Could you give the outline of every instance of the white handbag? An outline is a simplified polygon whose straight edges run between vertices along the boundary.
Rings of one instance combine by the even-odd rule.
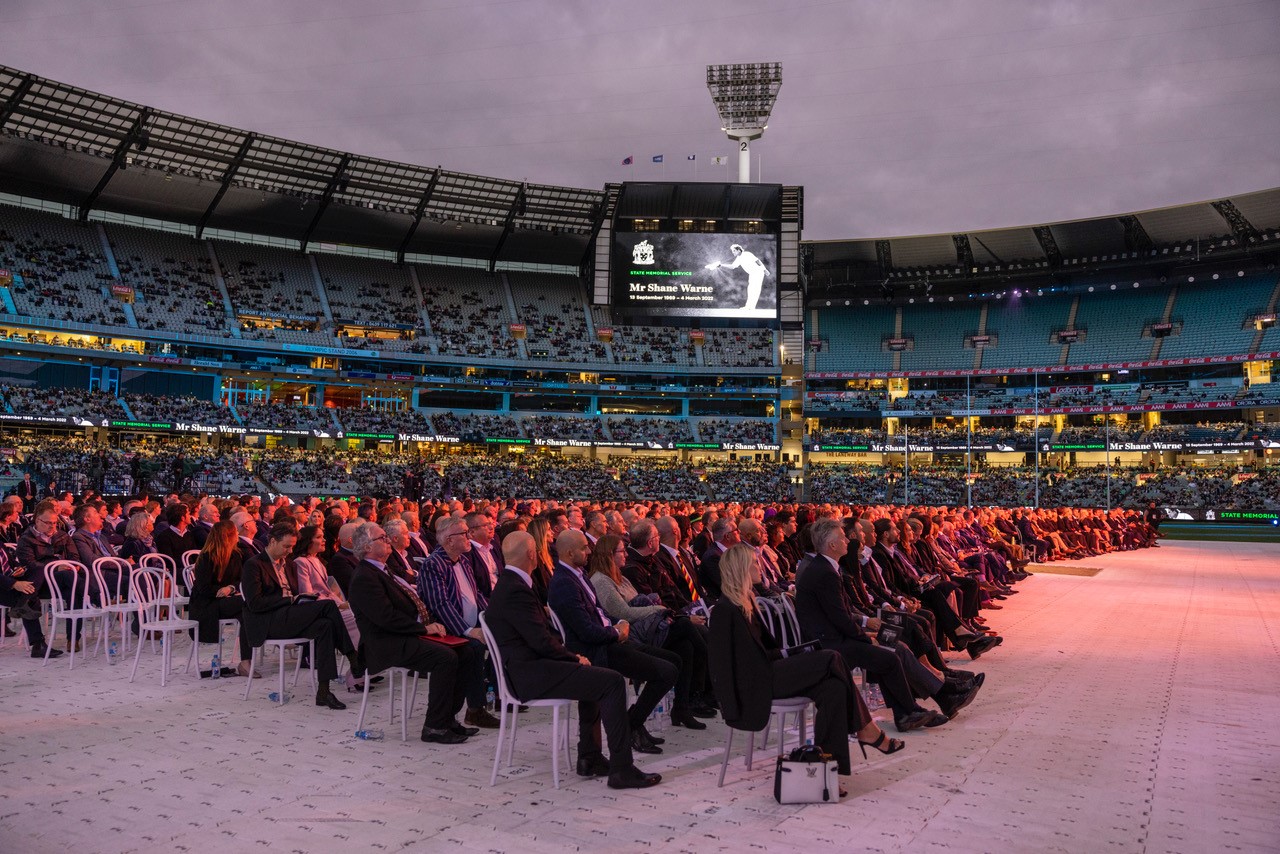
[[[839,801],[838,764],[832,757],[813,745],[793,749],[787,757],[778,757],[775,772],[774,795],[779,804],[835,803]]]

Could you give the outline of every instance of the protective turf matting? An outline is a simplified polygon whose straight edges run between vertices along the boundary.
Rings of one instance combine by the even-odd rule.
[[[1102,571],[1102,567],[1090,567],[1067,564],[1045,564],[1033,563],[1026,568],[1034,573],[1041,573],[1061,575],[1093,577]]]

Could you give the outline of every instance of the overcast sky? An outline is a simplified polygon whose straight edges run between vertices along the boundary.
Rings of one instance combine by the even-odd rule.
[[[768,132],[755,146],[764,181],[806,186],[806,239],[892,236],[1029,224],[1160,207],[1280,186],[1280,0],[696,0],[0,0],[0,61],[13,67],[151,106],[313,144],[454,170],[589,188],[620,180],[694,179],[736,180],[736,150],[723,134],[704,82],[706,64],[781,61],[784,81]],[[711,166],[715,155],[731,155],[729,167]]]

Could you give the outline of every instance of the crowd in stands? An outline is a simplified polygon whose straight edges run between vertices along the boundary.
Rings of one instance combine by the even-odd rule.
[[[436,432],[442,435],[458,437],[466,441],[482,441],[487,437],[519,438],[523,435],[517,420],[510,416],[475,413],[462,415],[446,412],[433,412],[429,417]]]
[[[723,419],[705,418],[697,423],[697,432],[702,442],[777,443],[775,422],[761,419]]]
[[[364,407],[349,407],[336,410],[337,415],[346,432],[385,434],[410,433],[425,433],[430,426],[421,413],[413,409],[389,410]]]
[[[136,293],[133,309],[139,328],[146,330],[202,331],[226,335],[224,303],[216,284],[213,265],[205,246],[186,236],[114,225],[109,232],[117,265],[123,281],[134,288]]]
[[[228,407],[218,405],[210,401],[188,396],[184,397],[143,394],[125,394],[124,399],[136,419],[148,421],[189,422],[214,426],[220,425],[233,426],[238,424],[234,414]]]
[[[0,387],[0,400],[15,413],[38,415],[82,417],[87,419],[108,418],[125,418],[126,414],[116,397],[106,392],[58,387],[28,387],[5,385]]]
[[[128,327],[130,322],[121,303],[108,290],[115,281],[99,246],[93,228],[44,214],[6,212],[0,219],[0,266],[21,278],[22,286],[10,285],[10,292],[19,314],[65,321]]]
[[[585,442],[606,440],[603,424],[599,418],[587,418],[567,416],[554,416],[532,415],[524,419],[524,425],[529,438],[567,441],[571,440]]]
[[[793,495],[788,466],[771,462],[750,463],[746,462],[720,463],[710,462],[705,465],[707,483],[711,493],[721,500],[736,501],[789,501]]]
[[[621,479],[634,497],[670,500],[701,496],[706,494],[695,466],[683,462],[645,457],[634,457],[618,463]]]
[[[678,442],[693,441],[693,434],[687,419],[666,417],[654,418],[613,417],[608,420],[608,431],[614,441],[654,443],[665,446]]]
[[[246,426],[298,430],[317,430],[327,432],[332,432],[333,425],[327,410],[321,408],[268,401],[238,404],[235,408]]]
[[[626,363],[690,365],[696,362],[695,347],[689,339],[687,331],[671,327],[635,326],[614,326],[614,335],[611,345],[615,361],[620,364]]]

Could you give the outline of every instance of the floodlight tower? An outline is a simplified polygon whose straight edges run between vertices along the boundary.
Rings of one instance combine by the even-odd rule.
[[[737,142],[739,150],[739,183],[750,183],[750,141],[760,138],[765,130],[782,81],[780,63],[748,63],[740,64],[707,66],[707,85],[719,114],[723,130],[729,138]]]

